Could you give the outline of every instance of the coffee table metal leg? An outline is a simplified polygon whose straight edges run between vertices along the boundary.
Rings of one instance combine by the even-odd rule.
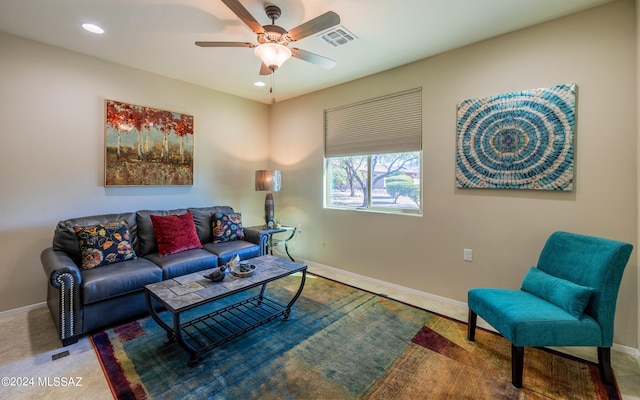
[[[194,347],[185,341],[182,331],[181,327],[180,318],[180,313],[178,312],[173,315],[174,331],[174,335],[178,343],[183,349],[189,353],[190,358],[187,364],[189,367],[193,367],[199,364],[203,360],[198,355],[198,350]]]
[[[295,302],[296,302],[300,295],[304,287],[306,279],[306,269],[302,271],[302,273],[301,282],[298,290],[294,296],[291,300],[287,305],[286,310],[283,315],[283,319],[286,320],[290,317],[291,308]]]
[[[264,294],[266,289],[267,283],[264,283],[262,286],[261,291],[259,296],[259,300],[258,304],[261,305],[262,303],[263,297],[264,299]]]
[[[159,325],[166,331],[167,335],[167,343],[171,342],[175,340],[175,336],[173,331],[171,327],[163,321],[160,318],[152,304],[150,293],[147,291],[145,291],[145,300],[148,312],[155,322]]]

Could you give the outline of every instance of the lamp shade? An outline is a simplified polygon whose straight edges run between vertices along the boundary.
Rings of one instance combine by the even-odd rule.
[[[256,47],[254,51],[255,55],[260,58],[267,67],[273,71],[277,69],[286,61],[292,56],[292,52],[288,47],[275,43],[265,43]]]
[[[255,175],[255,191],[270,191],[277,192],[281,190],[281,172],[278,170],[256,170]]]

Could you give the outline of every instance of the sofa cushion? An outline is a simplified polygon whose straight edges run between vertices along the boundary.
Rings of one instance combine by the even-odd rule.
[[[164,280],[187,274],[217,267],[219,263],[217,255],[202,249],[193,249],[161,257],[157,254],[150,254],[144,257],[161,267]]]
[[[258,245],[242,240],[231,241],[218,243],[205,243],[202,247],[206,250],[217,255],[219,259],[219,264],[222,265],[228,263],[237,253],[242,261],[251,258],[260,256],[260,248]]]
[[[533,294],[562,308],[577,318],[583,313],[593,293],[593,289],[578,285],[570,281],[550,275],[532,266],[524,278],[522,284],[521,289]]]
[[[589,315],[583,313],[578,319],[560,307],[533,294],[522,290],[490,288],[476,288],[468,291],[468,306],[516,346],[540,347],[572,344],[576,346],[602,346],[602,331],[599,324]],[[582,332],[579,337],[574,334],[578,331]]]
[[[241,213],[231,213],[229,214],[217,213],[213,215],[212,225],[213,235],[213,243],[218,243],[236,240],[244,240],[244,231],[242,225]]]
[[[82,258],[81,267],[87,269],[107,265],[137,258],[135,252],[132,247],[130,234],[127,223],[124,220],[82,227],[78,226],[74,227],[79,242]]]
[[[202,246],[197,235],[191,211],[184,214],[160,216],[156,215],[150,215],[158,246],[158,251],[160,257],[192,249],[201,248]]]
[[[234,212],[233,208],[226,206],[212,206],[208,207],[198,207],[196,208],[192,207],[187,210],[192,212],[195,225],[196,225],[196,230],[201,243],[211,243],[213,240],[212,224],[213,226],[213,214],[218,213],[228,214]]]
[[[156,265],[150,261],[143,258],[138,258],[135,260],[124,261],[119,264],[117,268],[95,268],[81,271],[82,279],[82,300],[83,304],[88,304],[108,299],[122,295],[138,291],[143,290],[145,285],[152,283],[158,282],[162,280],[162,270]]]
[[[136,250],[138,257],[144,256],[148,254],[158,253],[158,249],[157,240],[154,231],[150,215],[177,215],[186,213],[187,209],[176,209],[172,210],[140,210],[135,213],[138,229],[137,233],[138,237],[139,246]]]

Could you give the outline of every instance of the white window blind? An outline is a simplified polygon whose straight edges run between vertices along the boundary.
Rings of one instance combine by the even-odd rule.
[[[325,158],[333,157],[418,151],[422,150],[422,99],[421,88],[412,89],[348,105],[325,110]]]

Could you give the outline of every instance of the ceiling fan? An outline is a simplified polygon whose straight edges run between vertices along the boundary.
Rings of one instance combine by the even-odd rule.
[[[289,43],[294,42],[332,27],[340,23],[340,18],[335,12],[329,11],[298,26],[288,31],[279,26],[275,25],[275,20],[281,16],[281,9],[277,6],[269,4],[265,6],[265,12],[271,20],[271,24],[262,26],[238,0],[221,0],[224,4],[232,10],[257,36],[258,44],[246,42],[218,42],[198,41],[194,44],[203,47],[242,47],[255,48],[254,52],[262,61],[260,75],[268,75],[274,73],[288,58],[293,57],[330,69],[336,65],[336,61],[301,49],[288,47]]]

